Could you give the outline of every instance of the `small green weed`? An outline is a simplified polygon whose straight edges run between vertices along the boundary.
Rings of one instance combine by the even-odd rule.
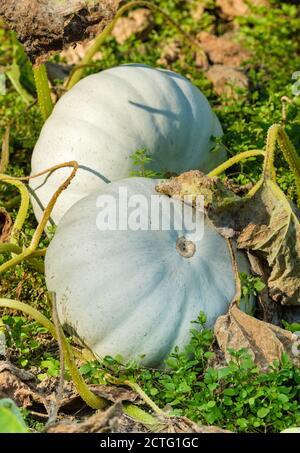
[[[136,169],[131,172],[131,176],[145,177],[152,178],[158,178],[162,177],[162,174],[158,172],[153,171],[146,168],[147,166],[151,161],[151,156],[148,155],[146,149],[140,149],[131,154],[130,157],[134,166],[136,166]]]
[[[252,275],[247,274],[242,272],[240,275],[242,290],[242,297],[248,297],[251,295],[257,296],[259,292],[263,290],[265,288],[265,284],[262,281],[260,277]]]

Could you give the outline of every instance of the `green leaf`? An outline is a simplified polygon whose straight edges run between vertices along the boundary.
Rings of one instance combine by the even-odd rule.
[[[259,292],[263,290],[265,288],[265,284],[259,279],[256,279],[254,283],[254,285],[255,289]]]
[[[211,408],[215,407],[216,403],[215,401],[209,401],[206,406],[211,409]]]
[[[28,432],[27,427],[18,408],[12,400],[8,399],[2,399],[0,402],[0,433],[24,433]]]
[[[185,382],[183,382],[179,385],[178,390],[178,391],[183,393],[187,393],[191,391],[191,387]]]
[[[6,72],[6,74],[12,84],[17,92],[18,92],[24,102],[28,105],[32,103],[33,99],[31,95],[25,90],[21,84],[20,80],[21,74],[20,69],[16,61],[14,60],[9,71]]]
[[[285,394],[282,393],[278,395],[277,399],[282,403],[286,403],[290,400],[289,399]]]
[[[236,390],[233,388],[228,388],[224,390],[224,394],[230,396],[232,396],[236,394]]]
[[[267,416],[269,414],[270,410],[271,409],[267,408],[263,407],[264,408],[260,408],[257,412],[257,414],[259,418],[263,418]]]
[[[247,428],[248,424],[248,423],[247,419],[244,418],[240,418],[236,420],[237,424],[243,429]]]
[[[232,406],[233,404],[233,402],[231,398],[225,395],[224,398],[224,400],[223,401],[225,406]]]

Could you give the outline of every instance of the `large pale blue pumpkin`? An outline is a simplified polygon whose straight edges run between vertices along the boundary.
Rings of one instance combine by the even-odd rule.
[[[60,322],[69,326],[98,357],[121,354],[125,361],[132,359],[140,360],[143,365],[152,367],[160,366],[176,345],[181,349],[187,344],[192,321],[196,319],[201,310],[206,314],[208,327],[212,327],[218,316],[225,314],[235,293],[235,284],[230,256],[226,241],[214,228],[209,221],[205,219],[203,236],[193,241],[185,228],[178,230],[173,226],[168,230],[129,230],[99,231],[98,215],[101,211],[97,204],[99,193],[119,200],[119,188],[126,188],[129,198],[134,195],[144,196],[150,205],[151,195],[163,198],[165,203],[178,213],[182,206],[181,202],[156,193],[155,186],[157,181],[143,178],[131,178],[107,185],[102,191],[93,193],[76,203],[64,216],[46,253],[46,281],[49,290],[56,293]],[[239,270],[243,272],[250,271],[245,255],[238,253]]]
[[[69,189],[63,193],[57,202],[52,214],[52,218],[56,224],[65,212],[77,201],[108,182],[128,177],[135,168],[130,156],[138,150],[145,149],[152,161],[146,166],[155,171],[166,171],[178,173],[188,170],[198,168],[206,172],[225,160],[226,154],[224,149],[211,153],[214,143],[214,137],[222,136],[222,129],[205,96],[185,78],[171,71],[161,70],[142,65],[133,64],[116,67],[87,77],[81,81],[60,99],[56,105],[52,114],[43,127],[32,156],[32,174],[36,174],[47,168],[66,161],[75,160],[79,162],[80,168]],[[61,169],[47,176],[42,176],[29,182],[36,195],[32,198],[35,216],[40,220],[42,207],[46,206],[54,192],[70,173],[70,169]]]

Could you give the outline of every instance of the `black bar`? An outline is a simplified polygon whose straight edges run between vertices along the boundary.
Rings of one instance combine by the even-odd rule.
[[[117,451],[134,453],[143,451],[147,452],[154,451],[170,451],[175,450],[186,451],[190,450],[194,451],[201,450],[210,453],[214,451],[218,448],[221,452],[228,451],[232,452],[236,451],[251,452],[256,453],[255,449],[260,448],[271,449],[273,445],[277,448],[283,448],[286,452],[290,443],[291,448],[299,438],[293,437],[296,435],[278,434],[177,434],[158,434],[149,433],[128,434],[100,433],[97,434],[1,434],[0,439],[1,451],[4,451],[4,447],[21,447],[23,452],[26,447],[30,449],[36,446],[43,448],[43,451],[57,447],[65,448],[69,453],[70,449],[85,452]]]

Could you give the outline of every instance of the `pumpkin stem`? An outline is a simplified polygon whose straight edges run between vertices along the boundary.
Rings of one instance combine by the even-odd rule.
[[[39,108],[44,121],[51,115],[53,108],[53,103],[51,97],[51,93],[50,91],[48,78],[46,68],[44,64],[33,66],[33,72],[37,91]]]
[[[176,249],[179,254],[183,257],[186,258],[190,258],[194,255],[196,250],[196,246],[194,242],[186,239],[183,235],[182,237],[178,238],[176,242]]]
[[[205,62],[207,62],[207,58],[205,53],[199,43],[188,33],[183,30],[181,26],[162,9],[158,6],[148,1],[133,1],[124,5],[119,9],[114,18],[102,32],[96,38],[93,44],[87,51],[80,64],[74,68],[71,74],[66,86],[69,91],[82,77],[84,68],[90,64],[94,56],[101,46],[104,41],[113,29],[117,21],[124,13],[133,8],[138,6],[147,8],[162,15],[165,19],[173,25],[193,48],[202,52],[202,56]]]

